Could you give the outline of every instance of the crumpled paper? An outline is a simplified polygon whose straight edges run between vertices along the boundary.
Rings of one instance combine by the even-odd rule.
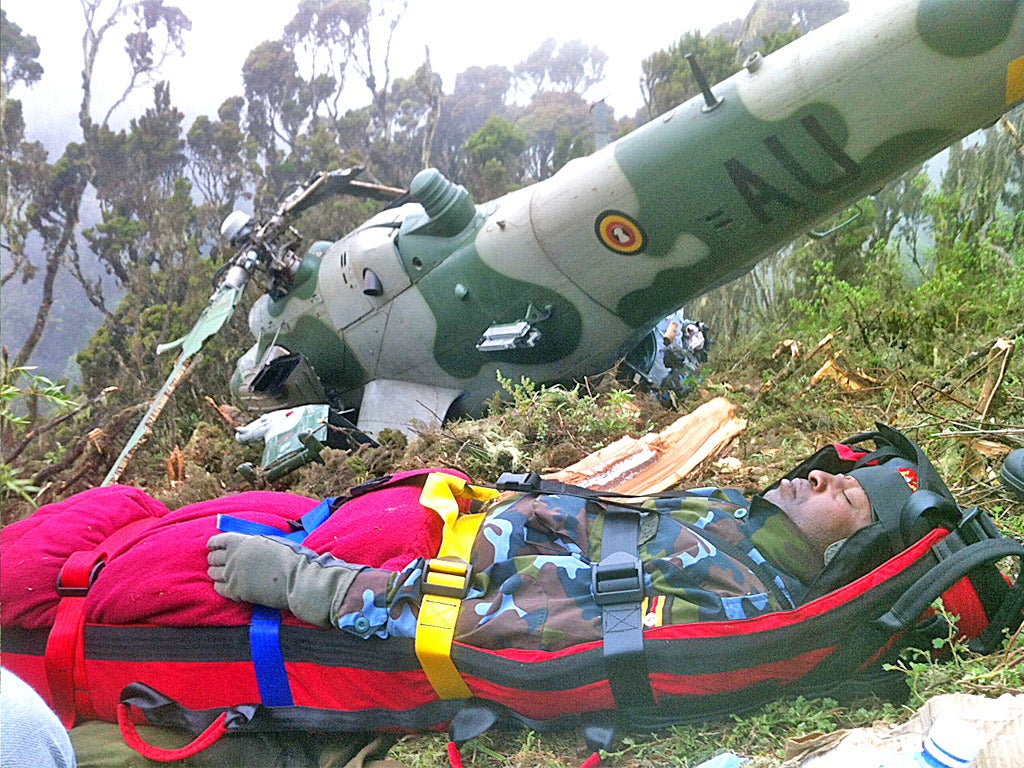
[[[971,724],[981,736],[984,744],[970,768],[1021,768],[1024,764],[1024,694],[1005,694],[995,699],[965,694],[946,694],[931,699],[922,706],[911,720],[900,725],[877,723],[869,727],[827,733],[814,733],[787,740],[785,759],[782,768],[872,768],[893,755],[918,751],[931,724],[940,716],[957,717]]]

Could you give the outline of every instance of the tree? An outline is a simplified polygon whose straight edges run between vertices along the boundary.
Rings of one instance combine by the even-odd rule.
[[[258,200],[274,200],[297,177],[310,172],[309,159],[299,152],[310,145],[301,138],[321,131],[326,126],[337,131],[336,140],[358,158],[376,157],[386,162],[395,129],[408,130],[409,113],[408,86],[393,89],[390,59],[392,37],[405,11],[407,0],[302,0],[279,40],[263,42],[250,53],[243,68],[246,103],[244,125],[248,138],[256,149],[262,175],[256,194]],[[351,82],[361,82],[371,94],[369,107],[342,110],[342,100]],[[411,78],[426,87],[426,103],[437,102],[430,80],[417,77]],[[432,117],[423,126],[432,125]],[[391,104],[398,97],[400,105]]]
[[[515,120],[517,126],[526,136],[526,164],[525,169],[527,177],[537,181],[548,178],[573,156],[593,150],[592,136],[592,122],[589,107],[578,93],[547,91],[537,95],[520,113]]]
[[[304,97],[304,83],[298,74],[298,68],[292,50],[281,40],[263,42],[250,52],[243,65],[242,72],[248,116],[247,128],[263,151],[268,163],[276,162],[280,153],[279,142],[283,143],[285,152],[291,151],[309,113],[309,104]]]
[[[548,38],[536,49],[514,68],[515,77],[520,81],[532,86],[532,95],[536,96],[542,90],[547,77],[548,69],[558,42],[553,38]]]
[[[549,64],[548,75],[553,85],[558,89],[583,94],[592,86],[603,80],[603,69],[609,57],[598,48],[589,46],[578,40],[572,40],[562,45]]]
[[[242,126],[241,112],[244,104],[243,97],[231,97],[222,104],[218,111],[218,120],[214,121],[203,115],[196,118],[187,135],[188,173],[206,206],[221,213],[234,209],[239,201],[249,196],[253,178],[251,167],[255,152],[251,144],[247,142]]]
[[[1007,212],[1017,212],[1012,221],[1012,235],[1015,241],[1024,238],[1024,137],[1024,107],[1019,107],[999,120],[1003,132],[1005,145],[1012,156],[1007,182],[1002,194],[1002,204]]]
[[[49,322],[58,276],[65,269],[78,279],[91,302],[105,312],[105,301],[98,283],[87,278],[79,257],[77,235],[83,198],[93,180],[96,162],[103,157],[97,138],[108,128],[110,117],[135,90],[151,82],[165,58],[183,49],[182,33],[190,28],[190,21],[179,9],[164,5],[163,0],[84,0],[82,6],[84,18],[82,88],[78,118],[83,140],[68,144],[61,158],[51,166],[42,163],[38,152],[31,153],[33,169],[31,187],[22,182],[18,189],[29,230],[14,237],[26,243],[25,235],[38,236],[39,252],[29,256],[27,249],[17,267],[24,281],[32,274],[41,274],[35,319],[27,338],[14,357],[13,367],[23,367],[37,347]],[[93,79],[99,55],[107,49],[103,42],[114,29],[124,32],[125,78],[119,95],[108,107],[101,121],[93,117]],[[28,84],[42,72],[30,64],[37,45],[4,17],[4,82],[19,79]],[[27,169],[27,147],[5,143],[5,159],[21,151],[22,169]],[[4,114],[8,114],[6,90]]]
[[[491,199],[511,191],[521,179],[522,156],[526,146],[526,137],[510,120],[496,114],[467,140],[465,146],[465,179],[469,189],[479,199]]]
[[[0,288],[19,274],[24,284],[35,276],[36,268],[26,251],[26,242],[30,231],[27,219],[27,208],[31,203],[34,185],[46,167],[46,152],[40,142],[25,142],[25,127],[21,102],[9,97],[10,88],[17,84],[31,86],[42,76],[43,70],[37,60],[40,50],[35,37],[24,34],[19,26],[9,21],[5,11],[0,10],[0,54],[3,58],[0,85],[0,156],[4,170],[0,177],[0,229],[5,266],[0,277]]]
[[[959,141],[949,148],[948,164],[942,178],[942,191],[950,195],[959,190],[959,202],[955,210],[947,210],[947,222],[951,229],[950,234],[958,234],[969,229],[983,235],[996,219],[1005,200],[1017,199],[1022,162],[1022,152],[1013,146],[1011,134],[997,125],[987,128],[981,135]],[[1019,109],[1014,113],[1019,122],[1024,110]]]
[[[167,217],[182,180],[186,161],[181,133],[182,113],[171,106],[169,86],[158,83],[154,93],[154,105],[139,118],[131,121],[129,130],[116,132],[102,126],[90,144],[92,181],[100,207],[101,222],[83,232],[93,251],[124,286],[143,279],[142,273],[158,268],[172,268],[177,265],[168,261],[182,252],[191,228],[179,221],[172,227],[165,226]]]
[[[165,5],[163,0],[100,0],[81,0],[86,26],[83,42],[83,94],[79,115],[80,125],[87,138],[95,127],[108,124],[112,115],[137,89],[152,85],[164,62],[172,55],[185,53],[182,33],[191,29],[191,21],[179,8]],[[127,74],[120,96],[110,104],[103,118],[97,124],[93,115],[92,86],[96,63],[104,48],[103,41],[107,33],[127,23],[131,31],[124,35],[124,50],[128,58]]]
[[[417,172],[430,164],[433,139],[435,134],[443,97],[441,77],[431,69],[429,57],[412,76],[395,80],[390,95],[388,140],[373,148],[371,158],[382,175],[399,183],[406,182]]]
[[[336,0],[301,0],[295,15],[284,29],[284,40],[293,51],[301,51],[307,75],[304,79],[311,87],[310,108],[315,115],[322,106],[330,119],[338,119],[341,95],[347,82],[348,65],[358,46],[360,32],[369,22],[371,11],[369,2]]]
[[[907,253],[923,276],[925,270],[921,260],[921,236],[929,225],[924,203],[931,182],[922,165],[918,164],[887,185],[874,195],[875,215],[873,242],[888,241]]]
[[[744,20],[736,40],[740,57],[746,57],[751,51],[758,50],[765,56],[803,34],[824,24],[847,12],[849,5],[847,0],[757,0]]]
[[[534,98],[547,88],[581,94],[603,79],[603,70],[608,58],[599,48],[589,46],[577,39],[559,46],[554,38],[549,38],[525,59],[515,66],[514,72],[517,79],[530,87]]]
[[[41,267],[26,248],[32,230],[29,217],[38,189],[46,184],[49,174],[45,151],[40,142],[27,142],[21,102],[10,97],[10,89],[18,85],[32,86],[42,76],[43,70],[37,59],[41,51],[35,38],[22,32],[21,27],[7,19],[6,11],[0,10],[0,50],[2,54],[2,78],[0,85],[0,154],[3,162],[3,172],[0,176],[0,228],[4,258],[0,288],[17,277],[24,286],[35,278]],[[22,368],[41,338],[51,305],[57,264],[46,263],[42,297],[27,337],[15,357],[14,368]]]
[[[20,26],[8,20],[6,12],[0,8],[0,59],[2,59],[2,78],[3,98],[7,99],[7,92],[11,85],[19,82],[25,85],[32,85],[40,79],[44,69],[38,61],[40,50],[36,37],[23,33]]]
[[[506,68],[496,65],[485,67],[471,67],[457,75],[452,95],[442,97],[442,103],[433,142],[432,163],[451,178],[461,178],[465,159],[463,148],[470,136],[480,129],[490,117],[507,113],[506,102],[513,80],[512,72]]]

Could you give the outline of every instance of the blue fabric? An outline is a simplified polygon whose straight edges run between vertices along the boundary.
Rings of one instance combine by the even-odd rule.
[[[281,611],[264,606],[254,605],[250,627],[250,648],[262,704],[269,706],[290,706],[294,704],[280,644]],[[334,498],[327,498],[300,519],[301,528],[291,532],[286,532],[272,526],[226,515],[218,515],[217,528],[223,532],[234,532],[252,535],[274,536],[300,543],[329,517]]]
[[[262,704],[269,706],[290,706],[294,704],[280,643],[281,611],[259,605],[254,605],[250,627],[250,646]]]
[[[332,497],[324,500],[309,512],[304,515],[300,520],[304,534],[302,538],[311,533],[320,525],[327,520],[331,513],[331,509],[336,498]]]

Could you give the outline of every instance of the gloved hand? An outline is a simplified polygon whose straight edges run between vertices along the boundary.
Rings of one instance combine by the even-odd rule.
[[[208,574],[213,581],[215,590],[223,596],[233,600],[253,603],[275,608],[287,608],[286,574],[292,569],[297,553],[277,540],[265,536],[234,533],[223,533],[212,536],[208,542]]]
[[[208,539],[208,574],[213,581],[215,590],[224,597],[280,609],[287,609],[303,621],[322,626],[332,626],[332,608],[341,604],[348,589],[361,568],[353,568],[327,555],[318,555],[313,551],[282,538],[234,533],[220,533]]]

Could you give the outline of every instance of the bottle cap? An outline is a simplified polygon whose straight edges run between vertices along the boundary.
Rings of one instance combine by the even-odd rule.
[[[979,732],[963,720],[949,715],[941,716],[934,721],[924,741],[924,751],[937,762],[946,768],[968,768],[982,747],[982,742]]]

